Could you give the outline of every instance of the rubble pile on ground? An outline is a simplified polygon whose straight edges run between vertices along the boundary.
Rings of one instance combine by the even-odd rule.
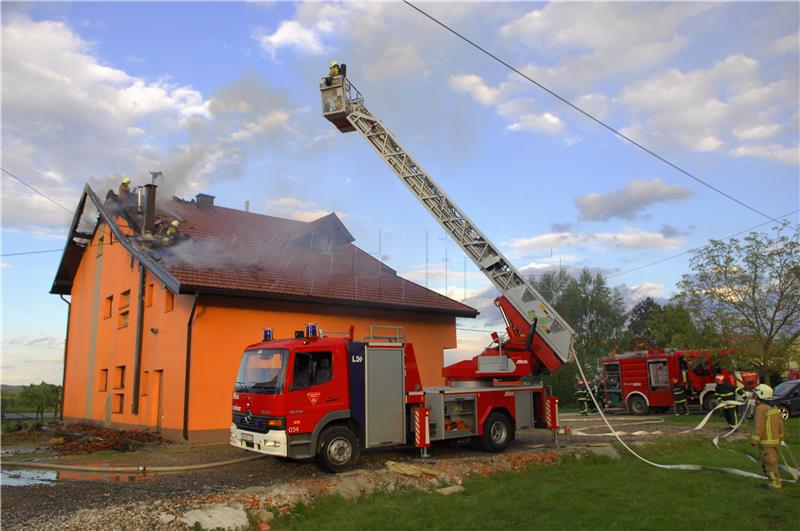
[[[117,430],[82,424],[66,426],[55,431],[50,443],[54,450],[61,454],[76,454],[110,450],[119,451],[134,451],[147,444],[161,444],[165,442],[159,435],[149,432],[138,430]]]

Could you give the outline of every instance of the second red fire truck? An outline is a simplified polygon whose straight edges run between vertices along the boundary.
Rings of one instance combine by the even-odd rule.
[[[602,370],[602,379],[604,383],[603,395],[607,409],[622,408],[635,415],[647,415],[650,411],[662,412],[673,406],[672,387],[673,378],[677,378],[679,383],[685,387],[690,401],[700,405],[705,412],[715,407],[715,374],[723,374],[726,380],[734,386],[751,389],[759,383],[757,373],[750,371],[738,371],[732,372],[713,363],[715,358],[708,350],[676,350],[652,349],[646,351],[628,352],[601,360]],[[727,355],[724,351],[716,357],[718,359]]]

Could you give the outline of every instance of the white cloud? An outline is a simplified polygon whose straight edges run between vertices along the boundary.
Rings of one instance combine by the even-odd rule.
[[[680,245],[681,239],[676,235],[666,235],[661,232],[655,232],[631,230],[625,230],[621,232],[578,233],[574,232],[550,233],[528,238],[513,239],[510,244],[511,253],[518,256],[534,252],[567,247],[588,246],[598,249],[603,249],[609,246],[621,249],[669,249]]]
[[[326,48],[322,42],[322,36],[331,30],[330,24],[323,21],[312,27],[307,27],[295,20],[287,20],[281,22],[276,30],[271,34],[257,34],[256,37],[263,50],[268,53],[274,58],[279,50],[283,48],[292,48],[302,53],[313,55],[320,55],[326,52]]]
[[[326,210],[322,208],[315,202],[290,196],[287,196],[267,201],[266,207],[268,215],[308,222],[316,220],[333,212],[333,210]],[[339,218],[347,217],[347,213],[340,211],[334,211]]]
[[[165,173],[164,193],[192,194],[203,189],[211,179],[236,176],[250,149],[299,149],[298,130],[291,122],[303,115],[300,109],[292,109],[285,97],[256,76],[245,76],[208,99],[193,87],[133,76],[98,60],[94,47],[62,22],[31,20],[21,15],[6,17],[3,24],[2,165],[68,209],[72,209],[87,179],[99,194],[116,186],[122,175],[141,180],[152,167]],[[51,237],[62,235],[72,216],[41,196],[3,176],[2,217],[4,229]]]
[[[632,180],[622,189],[605,194],[595,193],[575,197],[575,202],[581,213],[581,218],[585,220],[608,220],[614,218],[633,219],[638,213],[659,202],[677,202],[693,195],[693,191],[688,188],[667,185],[659,178],[655,178],[649,181]]]
[[[687,72],[674,68],[624,87],[617,102],[633,113],[634,119],[622,132],[650,147],[678,148],[701,152],[718,151],[738,139],[760,139],[772,136],[781,130],[780,121],[797,109],[797,79],[789,78],[766,83],[761,80],[759,61],[743,55],[732,55],[706,69],[699,68]]]
[[[788,52],[793,52],[797,53],[800,49],[800,32],[795,32],[795,33],[784,36],[772,42],[770,48],[774,51],[779,53]]]
[[[510,44],[537,50],[537,57],[556,58],[546,66],[531,64],[524,69],[526,73],[549,86],[575,92],[585,90],[598,80],[611,79],[623,72],[639,72],[662,63],[685,47],[687,40],[680,32],[681,24],[710,6],[684,3],[662,4],[634,3],[594,3],[578,5],[564,2],[553,2],[529,12],[504,26],[499,33]]]
[[[785,146],[777,144],[760,145],[752,144],[746,144],[738,147],[731,151],[731,154],[736,157],[742,157],[746,156],[766,159],[796,165],[800,164],[800,144],[794,146]]]
[[[402,77],[427,78],[430,74],[425,61],[411,42],[397,43],[389,46],[376,62],[367,70],[366,77],[372,79],[398,78]]]
[[[449,81],[449,86],[456,91],[466,93],[483,105],[492,105],[498,114],[510,122],[506,127],[509,132],[530,131],[540,132],[548,134],[557,134],[562,132],[567,128],[561,118],[550,112],[540,112],[536,100],[528,97],[514,98],[510,96],[520,88],[516,82],[509,81],[502,83],[497,87],[491,87],[479,76],[472,74],[459,74],[450,76]]]

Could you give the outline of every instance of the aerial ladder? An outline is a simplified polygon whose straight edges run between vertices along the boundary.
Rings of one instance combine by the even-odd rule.
[[[574,331],[529,282],[466,215],[401,144],[393,133],[365,107],[363,96],[347,78],[343,67],[338,74],[322,78],[320,85],[324,116],[343,133],[357,131],[373,148],[381,158],[436,220],[501,294],[494,302],[502,314],[506,327],[506,337],[502,338],[496,333],[492,334],[492,343],[480,354],[471,359],[448,366],[443,371],[444,376],[455,385],[481,381],[491,381],[498,385],[518,380],[528,375],[555,371],[572,358]]]

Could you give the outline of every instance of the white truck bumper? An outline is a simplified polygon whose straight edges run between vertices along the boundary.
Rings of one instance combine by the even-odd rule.
[[[230,436],[230,444],[236,447],[269,455],[276,456],[286,457],[288,453],[288,448],[286,432],[283,430],[271,430],[264,434],[256,433],[239,429],[232,425]]]

